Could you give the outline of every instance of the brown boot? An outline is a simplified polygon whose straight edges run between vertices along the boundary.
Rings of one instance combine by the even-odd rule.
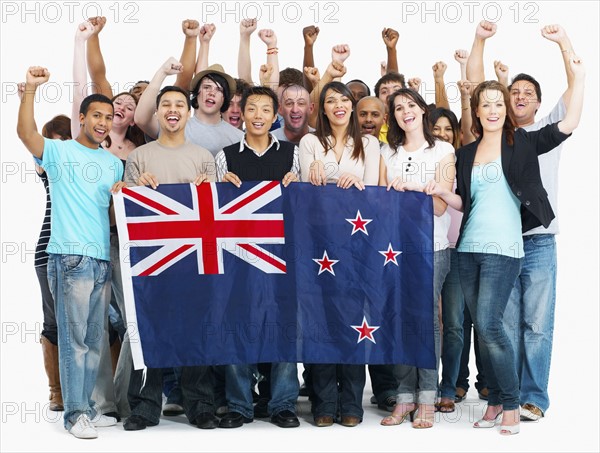
[[[49,380],[50,396],[49,398],[50,402],[49,410],[56,411],[64,411],[60,382],[58,358],[58,346],[53,344],[45,337],[41,335],[41,341],[43,352],[45,369]]]
[[[110,350],[112,362],[113,378],[115,373],[120,353],[121,347],[121,342],[119,338],[116,338],[112,345],[110,345]]]

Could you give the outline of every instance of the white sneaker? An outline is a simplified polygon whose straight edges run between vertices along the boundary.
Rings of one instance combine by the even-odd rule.
[[[117,422],[116,418],[107,416],[100,414],[100,412],[97,412],[95,417],[90,420],[93,426],[97,428],[98,427],[105,427],[112,426],[116,425]]]
[[[84,439],[91,439],[99,437],[96,430],[92,425],[89,418],[87,414],[81,414],[77,419],[75,423],[68,432],[77,438]]]

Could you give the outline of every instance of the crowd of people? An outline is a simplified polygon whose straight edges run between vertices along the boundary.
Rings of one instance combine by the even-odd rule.
[[[93,94],[76,88],[70,119],[62,114],[46,123],[39,134],[34,117],[35,90],[50,78],[44,67],[30,66],[21,88],[17,135],[34,158],[46,191],[46,212],[36,251],[35,267],[41,289],[44,322],[41,341],[50,390],[50,410],[64,411],[64,427],[77,438],[96,438],[98,427],[113,426],[123,419],[124,430],[134,431],[157,425],[162,416],[184,415],[199,429],[236,428],[261,417],[284,429],[300,426],[295,407],[299,396],[309,396],[315,426],[357,426],[363,420],[363,395],[366,379],[365,365],[305,364],[301,386],[296,363],[253,364],[133,370],[120,268],[119,239],[114,223],[111,195],[125,187],[180,183],[228,182],[240,187],[243,181],[280,180],[284,187],[300,181],[316,185],[336,184],[341,190],[362,190],[366,186],[385,186],[387,190],[423,192],[433,198],[433,288],[432,307],[437,369],[424,369],[402,364],[368,365],[373,391],[371,402],[387,413],[380,425],[401,425],[408,417],[415,429],[433,428],[436,412],[453,412],[469,391],[469,346],[475,346],[478,397],[489,402],[475,429],[499,426],[501,435],[518,434],[521,420],[533,422],[544,417],[550,403],[548,392],[555,304],[558,164],[563,143],[578,125],[582,109],[585,69],[561,25],[543,26],[541,36],[558,45],[568,85],[549,115],[536,121],[542,88],[532,75],[518,74],[509,81],[507,66],[496,60],[494,67],[498,80],[484,80],[484,47],[498,26],[485,20],[477,25],[471,51],[458,49],[453,56],[460,66],[461,119],[451,109],[444,80],[445,62],[434,63],[435,104],[428,104],[419,92],[421,80],[400,74],[396,53],[399,32],[386,27],[381,35],[389,57],[373,90],[362,80],[345,81],[350,47],[342,43],[332,48],[331,61],[321,76],[312,57],[320,29],[311,25],[302,30],[305,46],[301,69],[279,69],[277,37],[273,29],[257,31],[266,48],[266,63],[260,66],[258,85],[252,81],[249,42],[258,25],[256,19],[241,20],[237,79],[217,63],[209,64],[209,51],[216,25],[183,20],[184,45],[180,59],[168,58],[149,81],[138,81],[129,92],[112,93],[99,38],[107,19],[96,16],[78,26],[74,43],[73,77],[76,87],[91,87]],[[73,170],[70,179],[52,173],[67,162]],[[92,182],[83,171],[91,165],[100,171]],[[166,78],[175,75],[175,83],[165,86]]]

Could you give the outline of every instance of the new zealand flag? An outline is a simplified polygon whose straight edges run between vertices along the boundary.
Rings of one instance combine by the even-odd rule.
[[[278,362],[369,364],[399,363],[426,368],[435,368],[433,325],[433,215],[431,198],[416,192],[401,193],[380,187],[343,190],[332,185],[317,187],[297,182],[284,189],[278,182],[244,182],[240,189],[226,183],[160,185],[156,191],[146,187],[125,189],[115,198],[128,329],[136,369],[211,364]]]

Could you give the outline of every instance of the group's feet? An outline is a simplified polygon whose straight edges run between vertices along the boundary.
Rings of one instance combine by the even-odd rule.
[[[442,397],[440,401],[435,404],[435,407],[436,411],[444,413],[451,413],[455,411],[455,400],[451,398],[443,397]]]
[[[423,429],[432,428],[434,423],[435,411],[435,406],[432,404],[418,404],[417,417],[413,420],[412,427],[418,429]]]
[[[381,421],[381,425],[386,426],[392,426],[399,425],[404,422],[407,417],[410,417],[410,420],[413,421],[416,410],[416,405],[413,403],[400,403],[395,406],[391,415],[384,417]]]
[[[500,434],[507,435],[518,434],[520,430],[520,413],[519,409],[503,411],[501,405],[497,405],[493,406],[488,406],[484,415],[483,418],[474,423],[473,428],[492,428],[500,424]]]

